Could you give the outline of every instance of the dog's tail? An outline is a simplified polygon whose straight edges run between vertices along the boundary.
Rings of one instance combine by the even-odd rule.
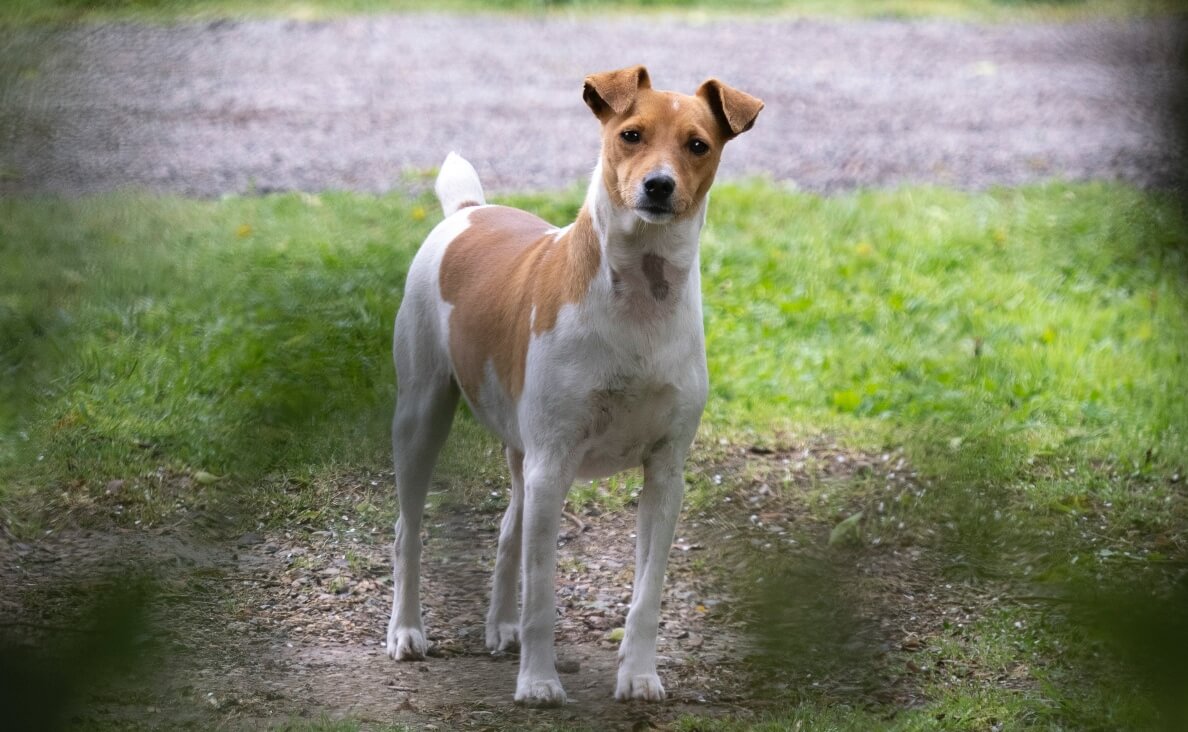
[[[443,163],[435,183],[435,192],[440,202],[445,216],[449,216],[461,209],[470,206],[482,205],[486,203],[481,183],[476,171],[470,163],[454,152],[450,152]]]

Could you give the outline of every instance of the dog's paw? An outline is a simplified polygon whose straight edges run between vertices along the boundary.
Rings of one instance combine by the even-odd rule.
[[[637,674],[625,674],[621,673],[618,678],[615,694],[616,700],[621,701],[639,700],[652,701],[662,701],[665,697],[665,691],[657,674],[653,673]]]
[[[536,679],[518,682],[515,697],[515,703],[536,707],[547,707],[563,705],[567,699],[566,695],[558,679]]]
[[[387,653],[390,658],[399,661],[412,661],[424,659],[428,649],[428,643],[422,630],[417,628],[407,628],[390,628],[387,640]]]
[[[494,654],[506,652],[513,652],[519,649],[520,643],[519,627],[518,623],[489,623],[486,627],[486,646],[490,652]]]

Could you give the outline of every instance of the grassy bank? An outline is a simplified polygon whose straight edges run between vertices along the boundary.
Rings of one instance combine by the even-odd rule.
[[[835,3],[827,0],[536,0],[445,0],[429,3],[422,0],[9,0],[0,7],[0,24],[121,20],[160,22],[245,17],[278,17],[302,20],[317,20],[353,14],[400,12],[420,12],[570,14],[594,14],[612,12],[653,13],[682,13],[695,17],[719,15],[772,15],[872,19],[946,18],[955,20],[999,22],[1084,20],[1093,18],[1159,15],[1185,10],[1183,0],[844,0]]]

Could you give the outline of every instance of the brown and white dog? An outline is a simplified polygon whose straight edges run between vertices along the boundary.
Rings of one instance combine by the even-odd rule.
[[[764,104],[757,99],[710,78],[691,96],[652,89],[646,68],[639,66],[587,76],[583,97],[602,125],[602,150],[583,206],[574,223],[559,229],[522,210],[487,204],[474,167],[452,152],[444,162],[435,186],[446,217],[428,236],[411,265],[393,336],[398,398],[392,431],[400,515],[395,527],[393,608],[386,652],[396,660],[422,659],[427,649],[419,598],[422,511],[433,468],[462,394],[476,418],[504,442],[512,492],[498,541],[485,643],[494,652],[522,646],[515,701],[537,705],[560,704],[566,700],[554,663],[556,540],[565,497],[574,479],[603,477],[634,466],[643,466],[644,484],[639,497],[635,581],[619,657],[615,698],[661,700],[665,694],[656,670],[655,655],[662,584],[684,490],[683,468],[708,395],[698,258],[699,235],[706,219],[707,197],[725,143],[751,127]],[[522,578],[522,609],[517,613],[517,580]]]

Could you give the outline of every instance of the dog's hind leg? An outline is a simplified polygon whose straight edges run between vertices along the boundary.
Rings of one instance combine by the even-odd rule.
[[[392,435],[399,516],[395,526],[396,538],[393,546],[394,574],[393,608],[387,635],[387,654],[395,660],[413,660],[423,658],[428,648],[421,617],[419,576],[421,549],[421,526],[425,501],[432,473],[439,451],[448,435],[460,394],[443,362],[408,341],[416,337],[416,329],[404,328],[398,315],[396,332],[397,402],[393,422]]]
[[[486,646],[494,653],[517,649],[519,645],[519,625],[517,588],[520,569],[523,514],[524,481],[523,474],[523,454],[511,447],[504,447],[511,478],[511,491],[509,504],[501,524],[495,568],[493,575],[491,601],[486,623]]]

